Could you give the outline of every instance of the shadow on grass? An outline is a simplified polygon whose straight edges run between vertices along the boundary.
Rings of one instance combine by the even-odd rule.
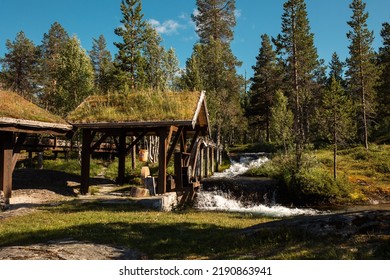
[[[43,170],[35,169],[16,169],[13,174],[13,190],[30,189],[43,189],[55,192],[55,193],[67,196],[74,196],[75,194],[73,187],[78,187],[81,181],[81,176],[67,173],[66,172],[51,170],[41,169]],[[115,184],[115,182],[111,180],[102,178],[90,178],[90,184],[92,185]]]

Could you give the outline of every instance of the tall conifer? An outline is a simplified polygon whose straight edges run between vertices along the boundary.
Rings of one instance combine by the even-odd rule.
[[[281,57],[285,60],[286,70],[286,84],[289,86],[285,89],[291,103],[294,115],[294,126],[297,168],[300,168],[302,152],[304,144],[307,139],[307,135],[309,131],[310,116],[313,112],[313,108],[312,103],[315,92],[318,92],[317,76],[321,71],[316,48],[314,45],[314,34],[310,32],[310,27],[306,8],[306,4],[304,0],[288,0],[284,5],[284,12],[282,16],[282,32],[274,41],[278,48]]]
[[[115,42],[114,44],[118,49],[118,53],[115,60],[115,66],[121,73],[125,83],[132,89],[139,87],[138,75],[139,75],[143,72],[142,50],[144,46],[146,22],[143,18],[142,7],[142,0],[122,0],[120,7],[122,14],[121,26],[115,29],[115,34],[122,38],[122,42]]]
[[[6,87],[20,94],[31,101],[34,97],[34,90],[36,86],[35,77],[38,59],[38,50],[32,41],[28,39],[23,31],[20,31],[16,36],[14,41],[6,40],[6,46],[8,51],[5,55],[4,59],[0,59],[3,65],[3,79]]]
[[[249,94],[250,94],[250,105],[248,114],[254,122],[253,124],[257,124],[265,128],[266,134],[266,141],[270,142],[271,108],[273,106],[274,96],[276,92],[281,86],[281,81],[282,75],[280,67],[276,57],[276,54],[272,47],[270,37],[266,34],[261,36],[262,41],[258,56],[256,58],[256,65],[252,67],[254,71],[254,74]]]
[[[375,59],[375,53],[372,46],[374,38],[373,32],[369,30],[367,25],[368,13],[365,11],[366,5],[362,0],[353,0],[349,7],[352,9],[353,14],[348,24],[352,29],[347,33],[347,37],[350,41],[349,51],[350,56],[347,60],[348,68],[347,73],[349,90],[357,106],[358,124],[359,130],[358,128],[359,135],[366,149],[368,149],[369,120],[372,118],[375,108],[375,88],[378,76],[378,72],[374,63]]]

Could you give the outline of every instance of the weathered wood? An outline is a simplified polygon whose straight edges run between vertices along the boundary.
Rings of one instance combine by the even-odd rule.
[[[165,194],[166,192],[167,181],[166,183],[167,164],[166,160],[167,158],[167,142],[168,134],[166,128],[162,128],[159,132],[159,172],[158,177],[157,194]]]
[[[177,190],[181,190],[184,186],[183,185],[183,163],[182,154],[181,152],[177,152],[175,153],[174,154],[174,168],[176,188]]]
[[[14,170],[17,162],[20,151],[22,150],[23,144],[25,141],[27,136],[28,135],[24,133],[20,133],[18,137],[15,145],[13,151],[12,168],[12,170]]]
[[[83,194],[87,194],[89,189],[90,166],[91,148],[90,150],[92,139],[92,134],[91,130],[87,129],[84,129],[83,132],[82,142],[81,161],[81,184],[80,193]]]
[[[14,141],[12,132],[0,132],[0,186],[2,189],[6,204],[9,204],[12,193],[12,184],[13,162],[13,155]]]
[[[139,135],[138,136],[135,140],[133,140],[131,144],[126,148],[126,154],[129,154],[130,150],[132,150],[135,145],[139,143],[139,141],[148,133],[145,131],[143,132]]]
[[[99,149],[100,145],[110,136],[106,133],[104,134],[103,134],[99,140],[94,143],[96,144],[92,145],[92,147],[90,149],[90,153],[94,153],[92,152],[95,151],[98,147]]]
[[[124,134],[122,135],[121,135],[119,139],[118,156],[118,173],[117,182],[119,185],[123,185],[124,184],[125,172],[126,148],[126,135]]]
[[[176,132],[175,136],[169,149],[167,157],[167,162],[168,164],[175,150],[175,148],[179,141],[182,136],[183,127],[179,127],[177,131]]]

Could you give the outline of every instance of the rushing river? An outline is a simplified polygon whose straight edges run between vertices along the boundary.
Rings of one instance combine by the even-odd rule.
[[[274,195],[267,204],[255,203],[250,204],[244,203],[239,200],[232,198],[229,192],[217,191],[207,191],[201,190],[198,194],[195,207],[200,210],[215,211],[223,211],[238,212],[259,214],[272,217],[281,217],[301,215],[315,215],[320,214],[320,211],[312,209],[289,208],[284,206],[278,205]],[[226,180],[234,178],[239,181],[239,177],[238,176],[243,174],[250,168],[260,166],[269,160],[264,153],[252,153],[250,154],[244,154],[232,158],[230,168],[220,173],[216,173],[212,176],[215,178],[226,178]]]

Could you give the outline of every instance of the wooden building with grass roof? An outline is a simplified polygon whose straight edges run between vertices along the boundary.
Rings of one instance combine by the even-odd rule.
[[[12,189],[12,174],[17,162],[18,155],[22,148],[27,136],[33,134],[60,136],[66,136],[71,137],[73,134],[73,126],[68,123],[60,117],[52,114],[30,102],[13,92],[0,90],[0,188],[3,192],[7,205],[11,197]]]
[[[159,166],[156,193],[163,194],[173,191],[171,185],[167,187],[167,165],[172,157],[175,161],[175,191],[188,189],[192,189],[197,186],[198,181],[195,175],[194,167],[198,159],[200,143],[199,139],[209,139],[210,134],[209,125],[209,118],[207,109],[205,92],[162,92],[144,91],[127,94],[95,95],[88,98],[81,104],[67,117],[67,121],[82,131],[82,150],[81,193],[87,194],[89,186],[90,166],[91,153],[110,137],[115,140],[119,162],[117,183],[123,184],[125,173],[125,157],[144,136],[157,136],[159,140],[158,162]]]

